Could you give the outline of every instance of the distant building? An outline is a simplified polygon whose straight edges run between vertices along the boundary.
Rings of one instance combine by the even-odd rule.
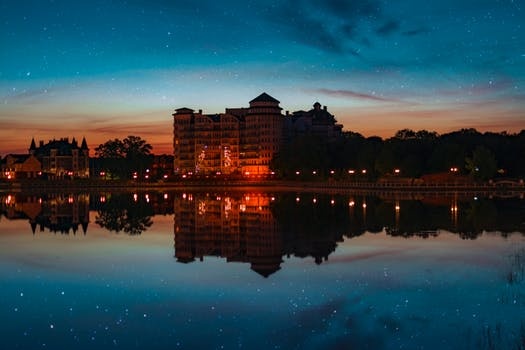
[[[174,158],[172,155],[168,155],[162,154],[164,155],[152,155],[152,162],[150,172],[151,179],[168,179],[169,175],[173,174],[173,168]]]
[[[337,139],[342,133],[342,125],[338,124],[334,116],[328,112],[326,105],[322,109],[320,103],[316,102],[311,110],[307,111],[297,111],[287,115],[285,119],[285,134],[288,139],[292,139],[297,136],[304,135],[310,135],[319,137],[328,141]]]
[[[37,148],[34,139],[33,139],[29,148],[29,154],[37,158],[40,162],[42,166],[42,172],[44,177],[55,179],[60,178],[88,178],[90,173],[89,170],[89,150],[84,137],[80,146],[74,137],[70,143],[68,138],[62,138],[59,140],[52,140],[45,144],[42,140]]]
[[[301,111],[285,115],[281,113],[282,109],[279,105],[280,101],[265,93],[263,93],[249,102],[249,108],[226,108],[225,113],[217,114],[203,114],[201,109],[197,112],[189,108],[182,108],[176,109],[173,115],[174,121],[174,136],[173,140],[174,154],[174,173],[179,174],[199,174],[203,175],[218,174],[267,175],[271,173],[270,162],[275,154],[278,153],[284,142],[291,139],[297,135],[308,133],[327,138],[334,138],[341,134],[342,125],[337,124],[334,116],[327,112],[327,108],[321,109],[319,103],[314,104],[314,109],[308,112]]]
[[[29,154],[9,154],[1,161],[1,171],[0,178],[4,178],[9,180],[14,179],[38,178],[41,174],[41,164],[39,160],[34,156]]]

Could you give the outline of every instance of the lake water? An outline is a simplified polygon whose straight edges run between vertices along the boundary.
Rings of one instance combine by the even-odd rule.
[[[160,192],[73,194],[0,194],[0,300],[2,349],[123,349],[136,348],[169,349],[225,348],[268,349],[524,349],[525,341],[525,199],[502,199],[455,195],[386,195],[382,198],[351,194],[339,195],[250,191]]]

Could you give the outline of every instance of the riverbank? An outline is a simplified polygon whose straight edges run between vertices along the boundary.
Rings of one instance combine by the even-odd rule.
[[[523,180],[508,180],[492,181],[484,183],[446,182],[392,182],[384,181],[374,182],[337,180],[317,181],[254,180],[192,180],[145,182],[110,180],[90,180],[61,180],[49,181],[41,180],[6,182],[0,182],[0,191],[9,192],[42,191],[106,191],[151,190],[196,190],[226,188],[262,188],[287,191],[312,191],[335,192],[349,191],[380,192],[470,192],[489,193],[494,192],[524,195],[525,191],[525,184]]]

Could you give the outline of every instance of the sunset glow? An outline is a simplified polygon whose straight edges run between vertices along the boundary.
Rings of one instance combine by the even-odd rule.
[[[279,99],[284,110],[309,110],[315,101],[327,106],[345,128],[369,136],[389,137],[402,128],[434,130],[443,133],[463,128],[515,132],[525,128],[525,57],[523,31],[525,15],[520,1],[444,1],[427,3],[413,0],[389,3],[375,0],[343,1],[204,1],[196,3],[185,1],[17,1],[7,0],[0,3],[0,154],[26,152],[32,137],[38,141],[64,137],[86,138],[91,150],[108,139],[138,135],[150,142],[156,154],[172,152],[172,113],[175,108],[203,109],[204,113],[221,113],[225,107],[246,107],[250,100],[264,91]]]

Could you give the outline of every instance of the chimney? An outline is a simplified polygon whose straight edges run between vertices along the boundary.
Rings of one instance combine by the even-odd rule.
[[[199,114],[202,114],[202,109],[199,109]]]
[[[323,106],[324,111],[327,111],[327,106],[325,106],[327,105]]]
[[[42,140],[39,141],[39,145],[40,147],[44,146],[44,141]]]
[[[289,112],[290,111],[286,110],[286,116],[289,116]]]

